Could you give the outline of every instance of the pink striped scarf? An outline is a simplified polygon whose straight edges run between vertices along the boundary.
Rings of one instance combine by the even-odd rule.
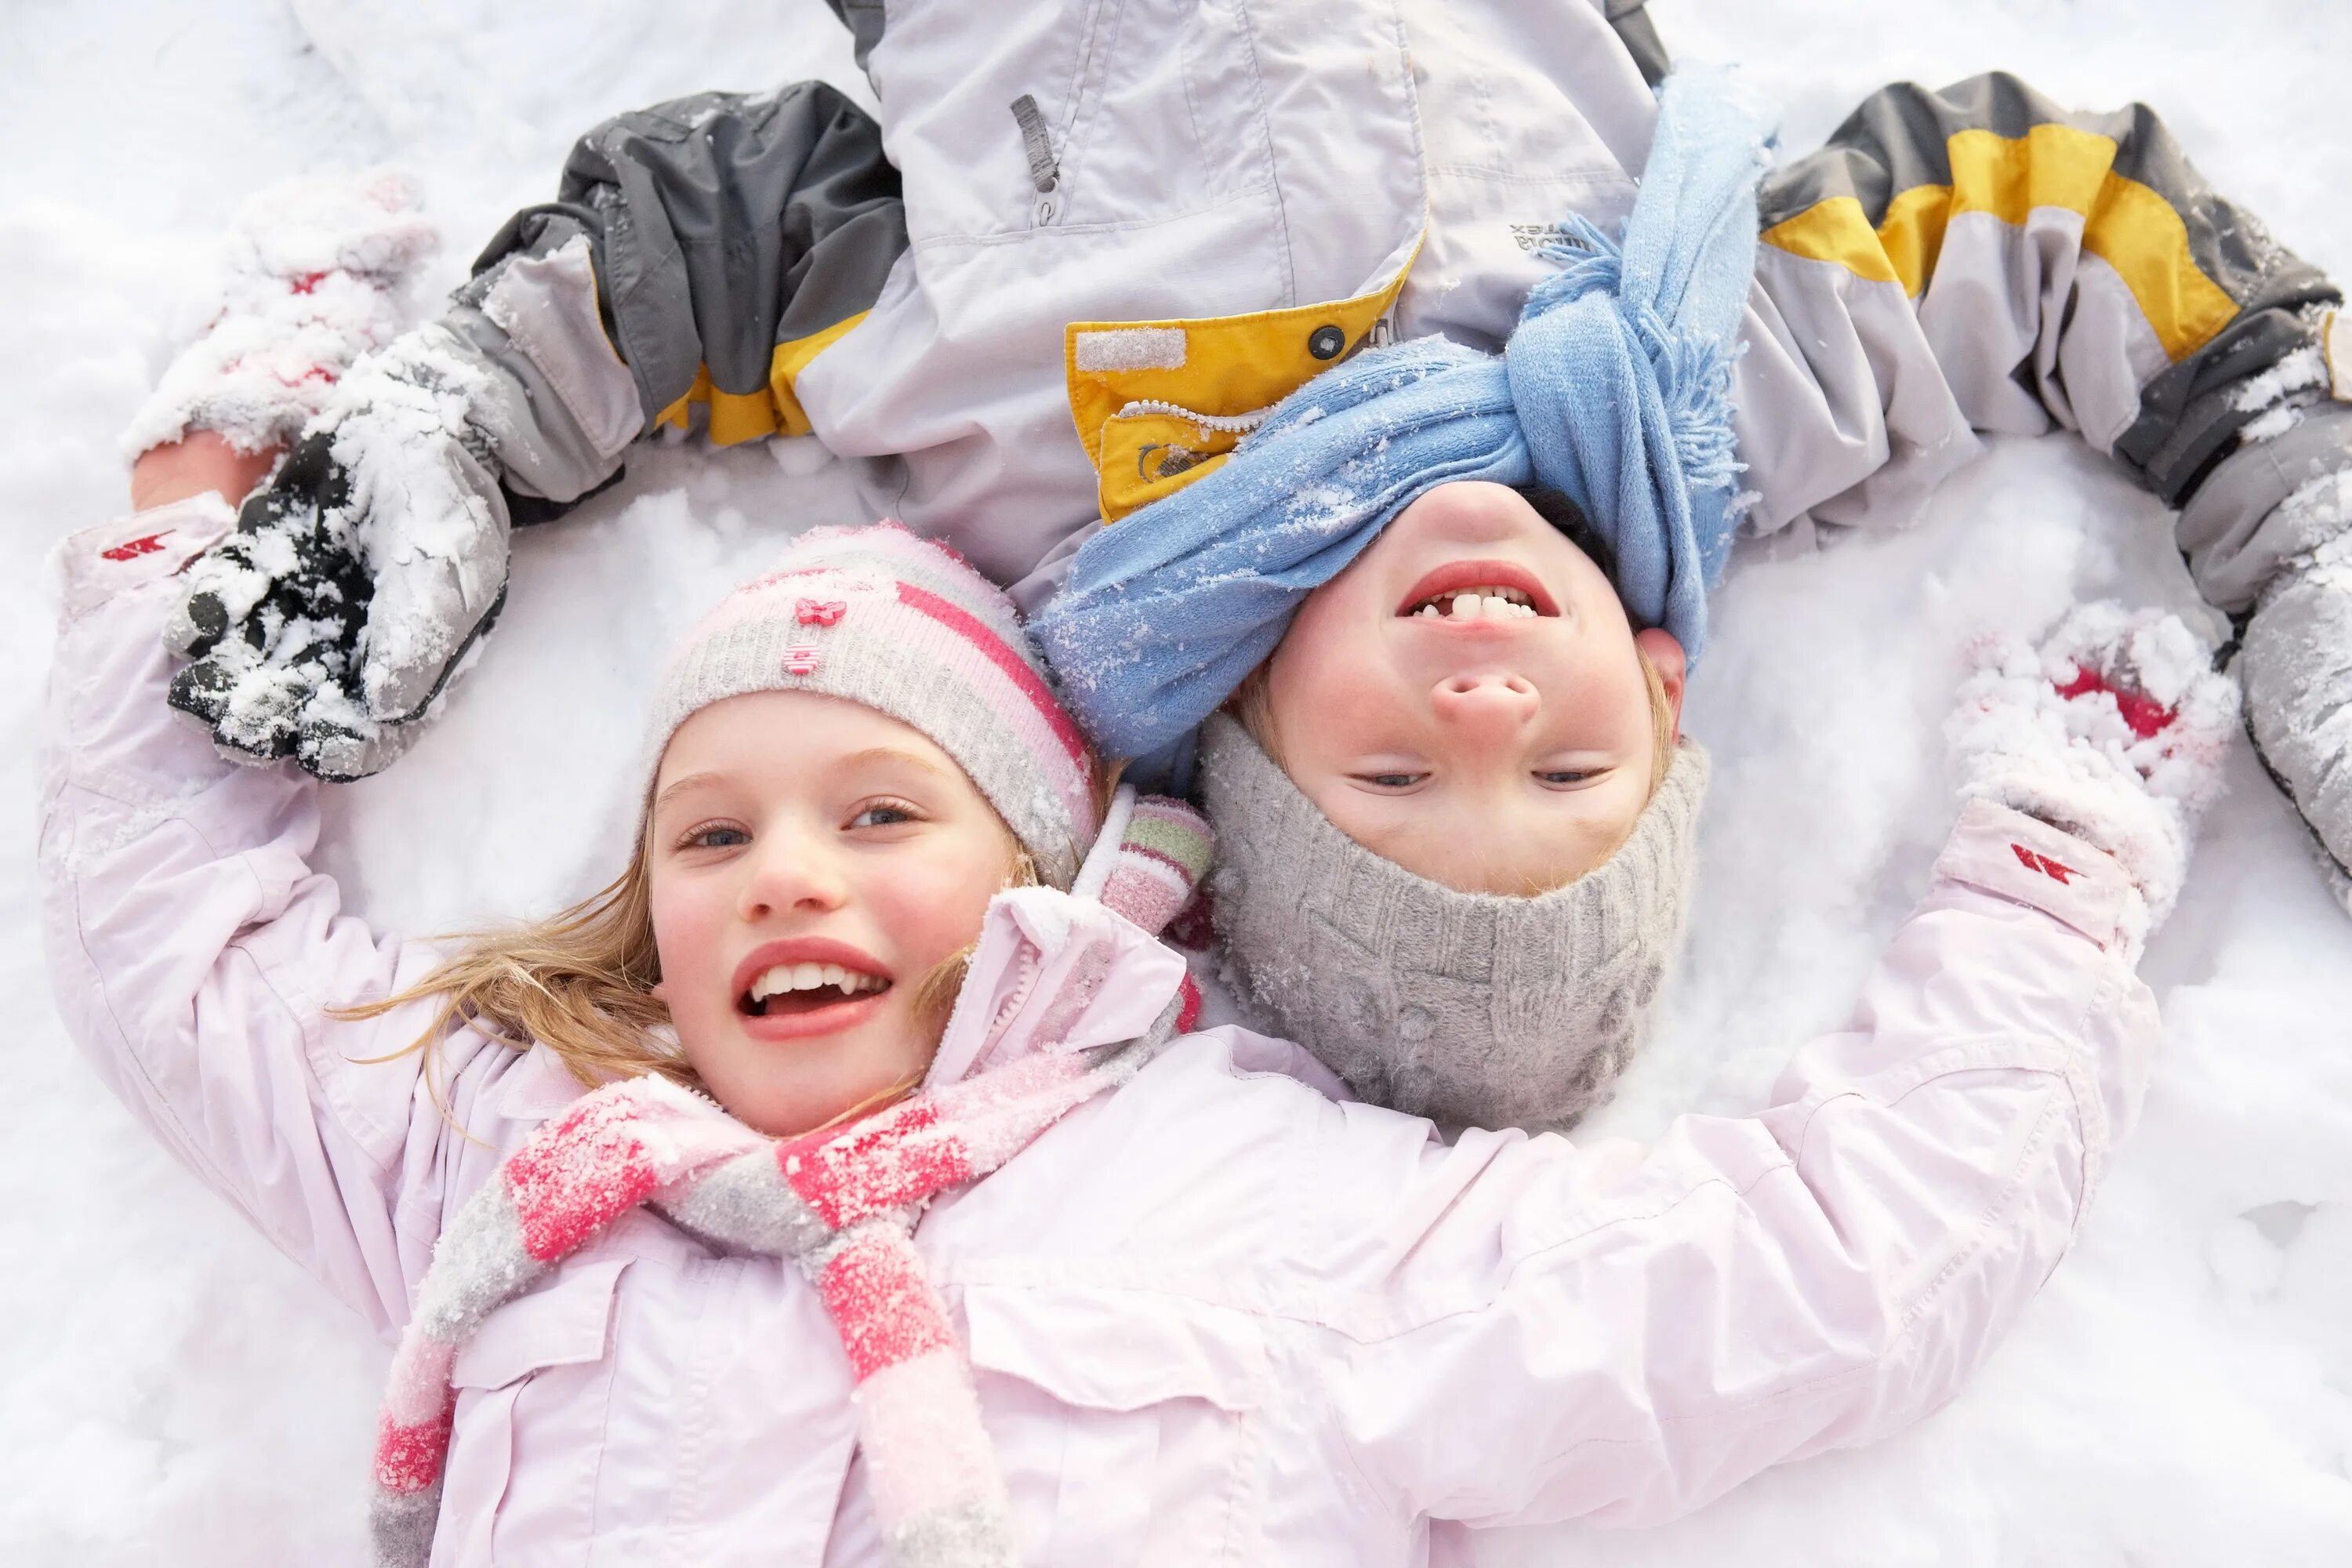
[[[877,1516],[894,1563],[906,1568],[1011,1568],[1006,1500],[965,1363],[912,1241],[913,1224],[929,1197],[992,1173],[1072,1108],[1122,1082],[1191,1020],[1195,997],[1188,985],[1146,1037],[1121,1046],[1027,1055],[832,1133],[770,1142],[691,1093],[654,1077],[625,1080],[593,1091],[536,1132],[465,1205],[442,1237],[394,1362],[377,1444],[372,1524],[379,1565],[419,1568],[428,1561],[456,1402],[448,1377],[457,1352],[485,1318],[636,1206],[648,1204],[685,1229],[725,1247],[792,1258],[816,1286],[848,1352]]]

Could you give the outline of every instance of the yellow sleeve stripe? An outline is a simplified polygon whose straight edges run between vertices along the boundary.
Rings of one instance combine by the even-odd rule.
[[[2021,227],[2035,208],[2072,210],[2084,217],[2084,248],[2105,260],[2122,277],[2168,358],[2176,363],[2201,347],[2237,314],[2237,302],[2194,264],[2184,222],[2169,202],[2149,186],[2114,173],[2114,140],[2058,123],[2045,123],[2015,139],[1976,129],[1956,132],[1946,143],[1953,184],[1914,187],[1895,195],[1874,230],[1859,201],[1847,195],[1828,198],[1764,232],[1763,242],[1793,255],[1839,264],[1864,280],[1898,283],[1916,300],[1933,275],[1950,216],[1981,211]]]
[[[768,386],[750,394],[730,394],[715,389],[706,365],[699,367],[692,387],[659,415],[656,423],[668,423],[681,429],[688,427],[690,405],[700,403],[709,406],[708,435],[714,445],[728,446],[775,434],[796,436],[809,433],[813,426],[794,391],[797,377],[817,356],[866,319],[863,310],[807,336],[778,344],[772,353]]]
[[[1762,232],[1761,242],[1801,258],[1839,265],[1868,282],[1904,282],[1882,235],[1873,229],[1859,200],[1847,195],[1826,198]],[[1945,187],[1921,187],[1947,195]],[[1916,294],[1917,289],[1906,283],[1906,294]],[[1917,193],[1905,192],[1906,198]]]

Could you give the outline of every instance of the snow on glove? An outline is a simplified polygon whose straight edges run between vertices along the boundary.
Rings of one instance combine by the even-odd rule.
[[[348,779],[374,772],[394,759],[504,601],[510,523],[546,520],[619,476],[621,456],[647,423],[633,376],[604,334],[589,239],[551,229],[541,248],[513,251],[461,288],[442,318],[355,362],[268,488],[247,500],[235,532],[189,568],[187,599],[166,629],[166,642],[196,661],[174,679],[171,701],[207,723],[222,749],[248,762],[291,756],[321,778]]]
[[[2239,671],[2245,682],[2249,730],[2265,764],[2295,803],[2323,852],[2331,886],[2348,910],[2352,910],[2352,470],[2339,470],[2307,484],[2281,505],[2281,513],[2294,511],[2294,532],[2323,542],[2282,563],[2246,626]]]
[[[404,750],[419,718],[503,602],[510,519],[478,405],[496,385],[496,374],[473,345],[435,322],[357,362],[268,486],[244,502],[236,531],[188,567],[186,598],[164,628],[167,645],[194,660],[173,679],[170,702],[211,727],[217,745],[242,761],[291,757],[320,778],[349,779],[377,771]]]
[[[175,359],[121,438],[126,458],[205,428],[221,433],[239,451],[253,452],[287,445],[325,407],[334,384],[358,356],[390,342],[401,330],[404,289],[418,263],[437,247],[438,234],[418,212],[417,185],[404,172],[382,167],[355,176],[306,176],[279,183],[249,198],[238,211],[218,308],[201,336]]]
[[[1963,799],[1986,798],[2041,819],[2113,856],[2145,900],[2148,931],[2168,915],[2182,884],[2197,821],[2221,791],[2221,769],[2238,718],[2238,689],[2232,680],[2211,670],[2212,648],[2175,616],[2107,602],[2077,606],[2037,648],[2013,637],[1990,638],[1975,650],[1975,670],[1963,683],[1947,730]]]

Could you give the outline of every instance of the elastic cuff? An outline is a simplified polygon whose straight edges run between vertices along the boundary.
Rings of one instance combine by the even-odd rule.
[[[62,619],[68,623],[124,592],[178,573],[189,561],[223,537],[235,524],[236,513],[216,491],[207,492],[85,528],[65,537],[49,553],[47,569],[61,598]]]
[[[2120,866],[2110,855],[2036,818],[1982,798],[1966,804],[1934,868],[1937,875],[2044,911],[2107,950],[2133,947],[2140,900]]]

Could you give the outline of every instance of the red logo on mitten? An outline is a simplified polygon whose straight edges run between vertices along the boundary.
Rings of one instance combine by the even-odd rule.
[[[143,554],[161,552],[163,547],[159,541],[175,531],[167,529],[152,534],[131,540],[100,552],[103,559],[119,562],[128,561]]]
[[[2063,885],[2070,885],[2070,878],[2082,874],[2078,869],[2065,866],[2014,842],[2010,846],[2019,860],[2029,868],[2039,872]]]

